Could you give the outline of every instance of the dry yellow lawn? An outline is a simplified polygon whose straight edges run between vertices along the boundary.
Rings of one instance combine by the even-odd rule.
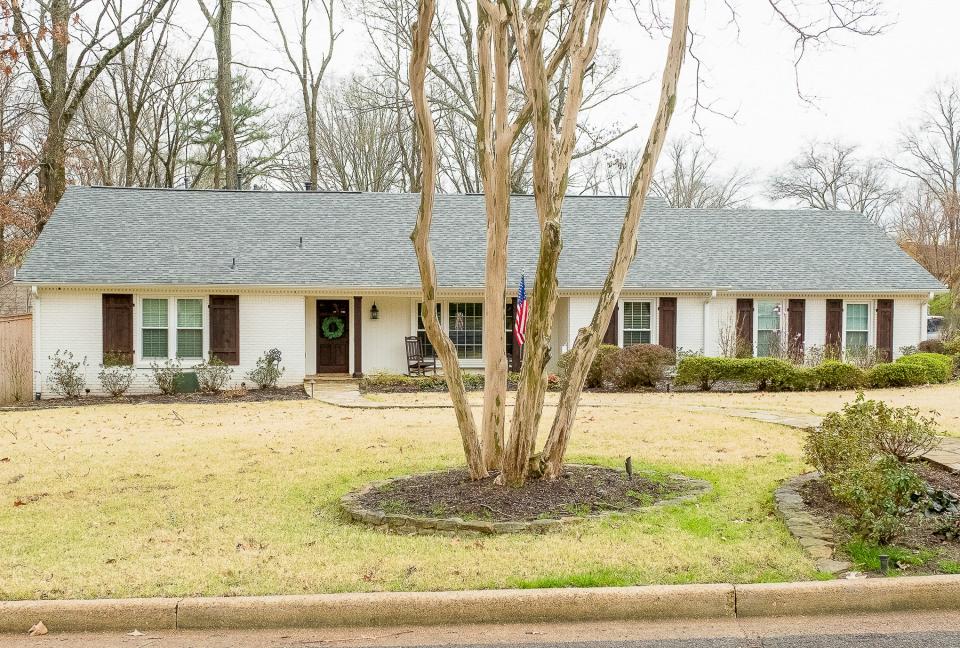
[[[585,402],[619,407],[582,407],[569,459],[620,465],[629,454],[640,467],[681,472],[711,480],[715,490],[699,502],[584,525],[546,536],[521,535],[471,539],[396,536],[341,521],[336,504],[340,495],[369,481],[387,476],[457,465],[462,460],[451,410],[346,410],[311,401],[206,405],[112,405],[0,414],[0,599],[89,597],[209,595],[776,580],[814,578],[814,568],[774,515],[771,494],[779,480],[803,471],[798,430],[706,412],[689,412],[684,406],[714,400],[737,405],[772,404],[779,396],[659,395],[587,396]],[[801,410],[810,407],[800,394],[790,405]],[[934,390],[916,392],[936,401]]]

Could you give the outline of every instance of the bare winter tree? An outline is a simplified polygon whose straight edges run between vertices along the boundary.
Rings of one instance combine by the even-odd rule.
[[[863,159],[857,155],[857,147],[839,142],[821,143],[810,143],[781,173],[770,178],[768,196],[775,200],[786,200],[799,206],[827,210],[850,210],[862,213],[878,224],[884,223],[890,209],[899,199],[900,193],[887,176],[883,162],[873,159]]]
[[[287,33],[291,31],[281,16],[283,9],[278,9],[277,0],[266,0],[279,35],[283,53],[289,66],[287,71],[296,78],[301,96],[307,145],[309,180],[312,187],[317,188],[320,181],[318,121],[320,117],[320,95],[323,79],[333,55],[335,43],[341,32],[335,31],[334,12],[334,0],[300,0],[293,35],[295,40]],[[326,47],[317,62],[311,56],[311,38],[314,34],[314,12],[317,8],[321,12],[326,40]]]
[[[149,0],[123,5],[121,0],[107,0],[93,4],[87,0],[0,0],[0,8],[12,18],[10,24],[11,32],[4,41],[14,44],[2,53],[9,58],[24,57],[36,85],[40,101],[46,114],[46,134],[39,167],[41,192],[48,209],[53,209],[65,190],[67,154],[66,145],[67,133],[88,91],[110,63],[154,24],[171,0]]]
[[[197,0],[200,9],[207,21],[212,33],[214,49],[216,53],[216,76],[215,81],[218,128],[222,142],[222,153],[224,176],[221,180],[225,188],[240,188],[238,180],[239,163],[234,110],[234,87],[232,43],[234,0]]]
[[[724,173],[717,169],[718,157],[700,141],[687,138],[673,140],[667,147],[665,164],[661,164],[653,182],[652,190],[655,195],[665,199],[672,208],[729,208],[741,206],[748,201],[749,177],[738,170]],[[642,157],[642,150],[628,149],[621,151],[606,151],[602,159],[597,161],[584,185],[584,192],[617,195],[626,195]]]

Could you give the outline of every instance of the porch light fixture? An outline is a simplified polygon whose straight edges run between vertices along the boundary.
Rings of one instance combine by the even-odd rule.
[[[379,310],[375,302],[374,302],[370,310],[370,319],[375,320],[379,319]]]

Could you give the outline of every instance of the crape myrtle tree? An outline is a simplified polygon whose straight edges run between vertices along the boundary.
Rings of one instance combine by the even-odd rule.
[[[435,14],[435,0],[419,0],[417,19],[412,29],[409,83],[422,164],[421,201],[411,238],[417,255],[423,294],[422,316],[427,335],[441,362],[456,415],[470,476],[478,480],[499,469],[498,481],[517,488],[532,478],[557,479],[562,468],[585,379],[615,307],[637,247],[637,234],[642,211],[677,102],[677,84],[688,45],[690,0],[676,0],[657,107],[630,189],[618,240],[592,321],[578,332],[556,410],[543,450],[535,452],[547,384],[550,339],[558,293],[557,269],[562,247],[562,212],[582,104],[584,83],[601,40],[601,31],[609,6],[609,0],[572,0],[564,4],[543,0],[531,0],[521,5],[511,0],[478,0],[476,34],[463,33],[475,43],[479,98],[475,132],[486,203],[487,240],[484,343],[487,349],[503,349],[503,316],[494,318],[486,309],[490,301],[502,304],[506,295],[506,246],[510,215],[508,183],[512,144],[526,128],[532,132],[531,178],[540,231],[539,253],[526,336],[526,348],[509,435],[505,438],[506,361],[492,352],[486,372],[483,427],[479,432],[469,404],[455,346],[441,328],[436,312],[438,279],[430,242],[438,158],[435,126],[427,96],[427,73],[430,65],[431,29]],[[795,36],[798,63],[811,45],[829,40],[837,30],[872,36],[880,31],[870,23],[880,16],[878,3],[861,0],[828,0],[803,4],[781,0],[767,0],[774,13]],[[567,79],[563,94],[551,94],[551,80],[561,72]],[[511,96],[515,91],[521,95],[520,109],[511,111]],[[513,83],[510,72],[519,69],[519,83]],[[498,336],[487,331],[500,328]]]

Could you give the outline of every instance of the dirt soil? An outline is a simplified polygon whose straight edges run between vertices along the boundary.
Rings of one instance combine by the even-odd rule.
[[[302,400],[310,399],[301,385],[269,389],[246,389],[227,390],[214,394],[190,393],[166,395],[162,394],[150,394],[115,397],[103,396],[87,396],[80,398],[58,398],[24,402],[1,408],[2,411],[43,409],[97,405],[128,404],[174,404],[185,403],[192,404]]]
[[[919,556],[923,555],[932,556],[919,565],[900,565],[901,571],[913,575],[944,573],[940,566],[940,562],[960,563],[960,540],[946,540],[935,532],[947,521],[944,515],[927,515],[920,511],[911,512],[906,530],[895,539],[893,545],[907,549]],[[843,526],[837,523],[839,516],[847,513],[846,506],[835,500],[827,485],[822,480],[814,480],[803,485],[800,490],[805,503],[816,516],[834,521],[834,530],[840,547],[851,538]],[[960,494],[960,474],[934,464],[921,462],[914,466],[920,475],[932,488]]]
[[[521,521],[577,515],[586,515],[603,511],[625,510],[651,504],[679,491],[679,486],[667,478],[633,474],[629,479],[624,471],[592,466],[567,466],[561,478],[555,481],[533,480],[520,489],[497,485],[494,476],[471,482],[465,469],[460,469],[421,475],[393,482],[387,487],[372,490],[361,499],[365,507],[391,513],[428,517],[456,517],[497,521]]]

